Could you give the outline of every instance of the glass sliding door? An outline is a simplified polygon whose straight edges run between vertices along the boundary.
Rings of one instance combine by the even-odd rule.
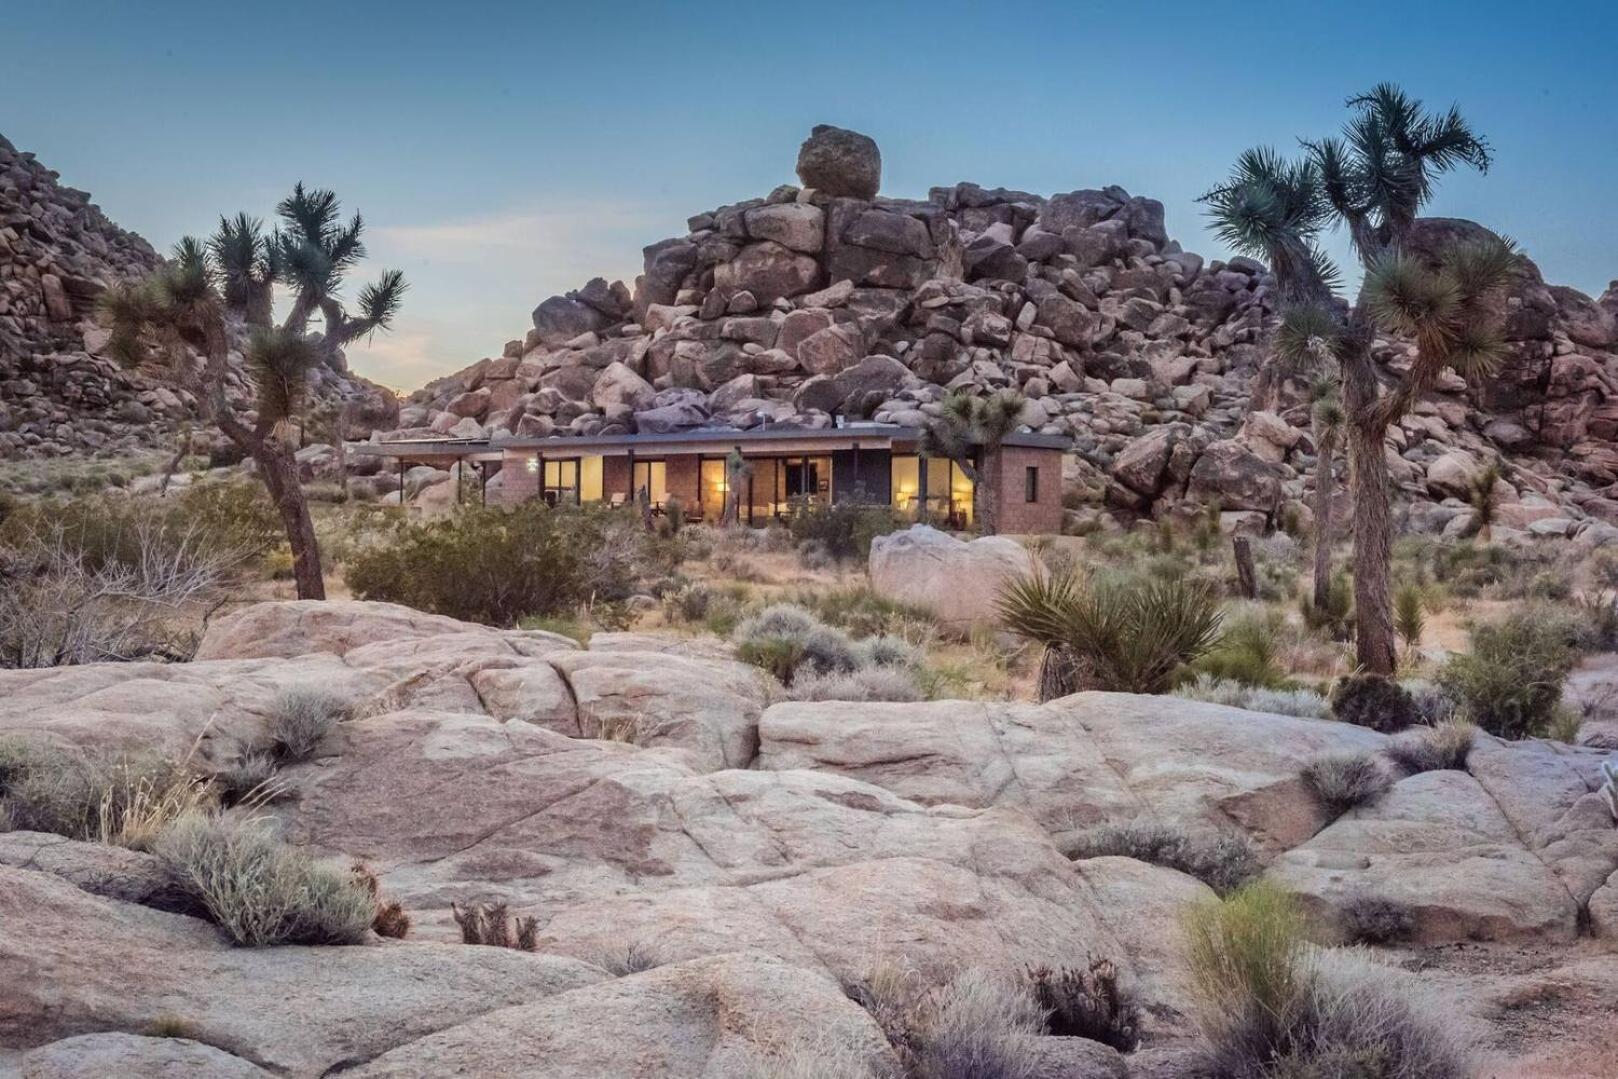
[[[911,516],[919,516],[921,511],[920,459],[915,455],[896,455],[891,459],[891,501],[894,508],[901,513]]]
[[[636,498],[643,490],[654,509],[661,509],[668,498],[666,462],[661,460],[635,460],[632,485]]]

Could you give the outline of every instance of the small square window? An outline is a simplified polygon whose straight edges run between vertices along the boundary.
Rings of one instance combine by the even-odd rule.
[[[1030,503],[1036,503],[1039,499],[1038,491],[1039,485],[1039,468],[1035,466],[1025,467],[1025,502]]]

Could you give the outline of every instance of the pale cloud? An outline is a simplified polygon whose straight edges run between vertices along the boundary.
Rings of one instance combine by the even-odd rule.
[[[411,286],[393,331],[349,347],[350,364],[359,374],[407,391],[500,351],[506,340],[522,337],[530,325],[530,310],[546,297],[578,288],[594,275],[631,282],[640,269],[640,249],[649,242],[681,230],[682,218],[653,205],[634,203],[572,202],[487,215],[401,225],[373,226],[367,233],[368,258],[352,277],[351,293],[385,267],[402,269]]]

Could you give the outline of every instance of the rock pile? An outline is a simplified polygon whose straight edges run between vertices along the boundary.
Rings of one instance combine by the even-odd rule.
[[[190,391],[152,374],[123,370],[105,351],[110,335],[95,319],[96,302],[109,284],[151,273],[164,262],[147,241],[110,221],[85,192],[60,184],[59,174],[0,136],[0,456],[54,456],[79,451],[110,453],[142,445],[170,445],[177,425],[197,417],[197,403]],[[340,397],[354,402],[352,429],[361,437],[375,427],[396,425],[396,407],[390,391],[344,372],[323,370],[315,374],[314,398],[321,403]],[[249,399],[250,387],[238,364],[227,393],[237,403]]]
[[[1285,506],[1305,517],[1314,449],[1297,387],[1279,412],[1247,415],[1251,384],[1274,313],[1274,278],[1251,259],[1206,260],[1167,237],[1162,204],[1115,187],[1043,196],[967,183],[932,189],[925,201],[879,196],[880,152],[866,136],[821,125],[800,150],[800,185],[692,216],[685,234],[647,246],[635,287],[598,278],[536,307],[531,331],[492,358],[419,391],[402,413],[403,434],[535,435],[665,431],[702,425],[830,424],[834,414],[913,424],[934,412],[950,389],[1015,387],[1029,398],[1026,427],[1075,439],[1067,481],[1071,501],[1114,519],[1161,515],[1216,499],[1238,525],[1274,520]],[[1436,530],[1465,512],[1454,491],[1428,477],[1431,464],[1458,451],[1471,471],[1498,455],[1510,457],[1507,527],[1553,517],[1569,533],[1589,518],[1618,520],[1618,505],[1599,491],[1618,479],[1618,353],[1613,352],[1618,290],[1593,301],[1571,289],[1547,286],[1526,259],[1522,285],[1507,302],[1517,356],[1507,377],[1474,387],[1451,375],[1389,436],[1396,477],[1409,497],[1412,527]],[[1409,361],[1409,344],[1384,339],[1377,355],[1392,370]],[[1435,218],[1423,234],[1436,240],[1480,226]]]

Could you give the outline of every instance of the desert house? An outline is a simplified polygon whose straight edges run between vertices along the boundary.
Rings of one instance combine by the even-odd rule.
[[[480,499],[511,505],[539,497],[552,504],[604,502],[623,505],[644,496],[656,512],[664,512],[673,499],[690,520],[719,521],[735,484],[738,520],[758,527],[781,518],[799,501],[830,503],[851,500],[881,504],[961,530],[973,526],[973,483],[958,463],[919,453],[920,432],[914,428],[878,423],[851,423],[827,428],[703,428],[676,432],[532,438],[428,439],[376,442],[361,450],[393,460],[401,480],[411,465],[454,466],[458,477],[475,476]],[[1070,441],[1060,436],[1016,432],[976,465],[994,476],[1000,530],[1012,533],[1053,533],[1061,530],[1061,461]],[[738,451],[746,467],[736,471],[727,462]]]

